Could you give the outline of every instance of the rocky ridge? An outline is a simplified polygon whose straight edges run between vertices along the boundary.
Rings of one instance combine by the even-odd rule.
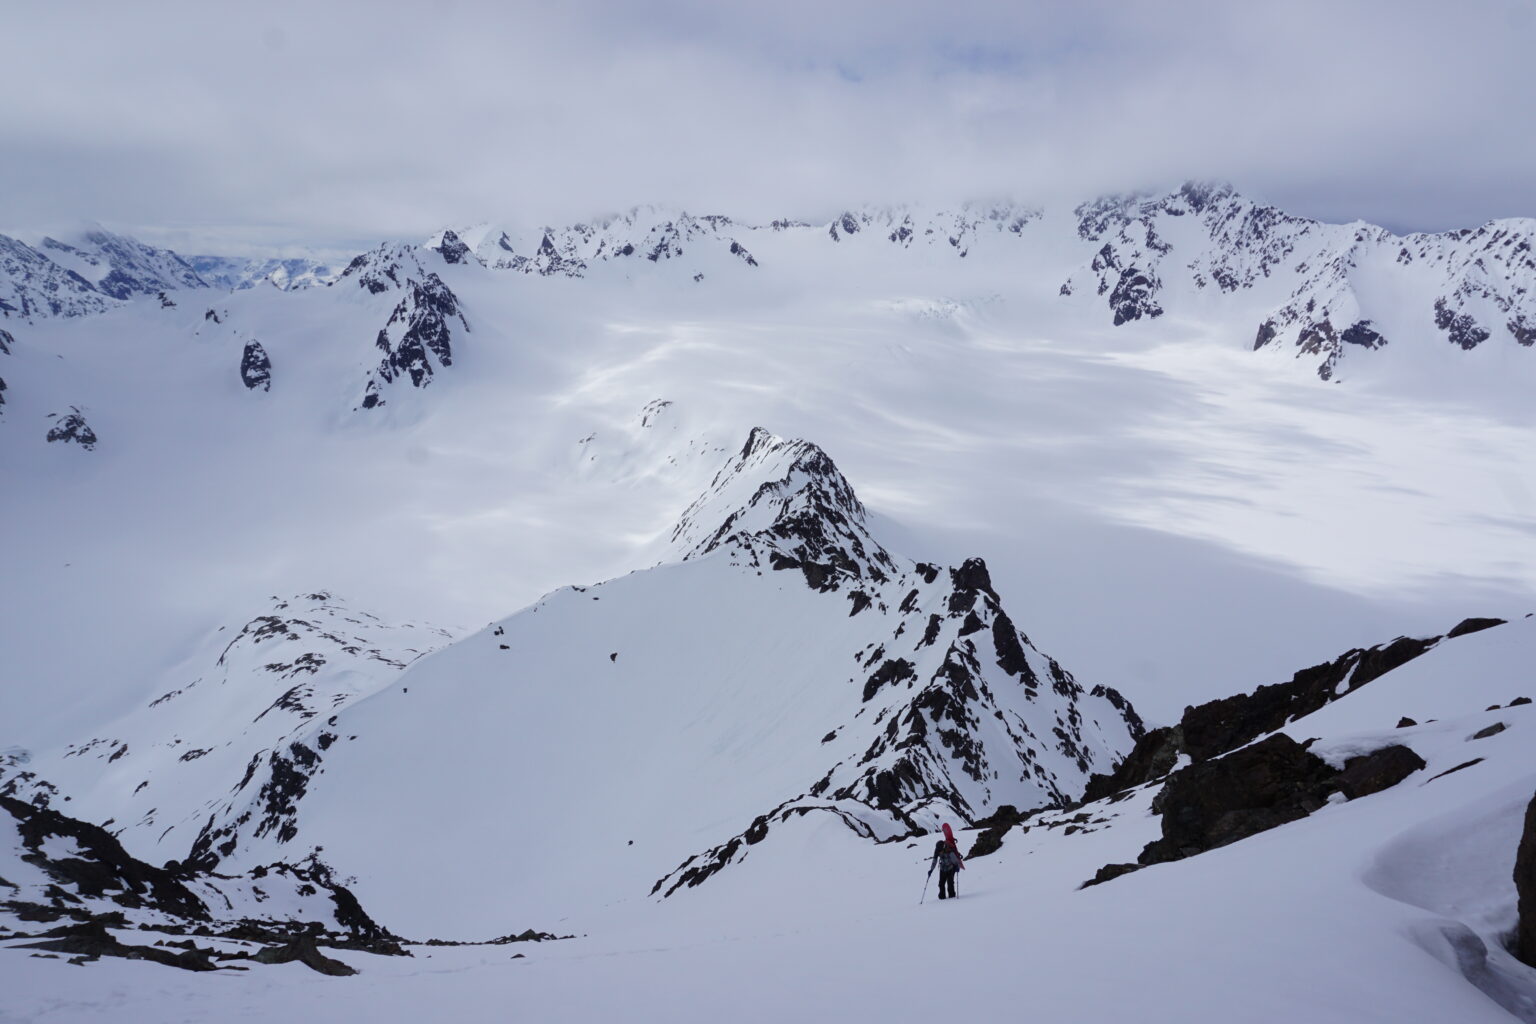
[[[1420,285],[1423,299],[1413,314],[1426,328],[1432,325],[1450,343],[1468,351],[1500,333],[1522,346],[1536,345],[1536,257],[1532,253],[1536,222],[1525,220],[1496,221],[1473,230],[1401,236],[1369,224],[1329,224],[1298,217],[1242,197],[1227,185],[1188,183],[1168,195],[1134,194],[1104,198],[1076,207],[1079,238],[1100,245],[1089,268],[1095,293],[1105,298],[1116,325],[1163,315],[1171,281],[1198,292],[1213,289],[1222,294],[1252,291],[1276,297],[1276,306],[1257,326],[1253,348],[1292,348],[1297,356],[1315,362],[1320,378],[1331,379],[1348,353],[1378,349],[1390,343],[1378,322],[1393,310],[1366,307],[1357,283],[1371,272]],[[1061,287],[1064,296],[1083,291],[1088,275],[1078,272]]]
[[[853,657],[854,671],[843,685],[857,689],[862,703],[852,722],[839,723],[822,741],[829,768],[802,793],[757,817],[742,833],[690,859],[655,884],[663,895],[697,884],[736,860],[777,822],[810,812],[833,813],[861,835],[883,841],[930,831],[942,820],[974,821],[1006,804],[1033,808],[1063,804],[1079,796],[1090,774],[1142,735],[1143,725],[1127,701],[1112,688],[1083,686],[1013,625],[980,558],[949,568],[897,559],[870,535],[863,506],[829,457],[813,443],[778,438],[758,428],[680,520],[672,535],[674,547],[686,560],[715,556],[752,572],[794,573],[812,590],[846,597],[849,617],[868,616],[869,640]]]
[[[359,408],[370,409],[386,405],[386,388],[398,380],[408,380],[412,387],[422,388],[430,384],[438,370],[452,365],[454,324],[467,333],[471,330],[456,295],[424,261],[426,257],[443,260],[438,266],[451,262],[439,251],[398,244],[383,246],[355,258],[338,278],[337,283],[353,282],[373,295],[395,292],[402,294],[374,343],[383,356],[367,378]],[[451,253],[460,254],[460,250],[450,248]]]
[[[208,286],[192,266],[176,253],[144,244],[131,238],[94,228],[67,242],[45,237],[36,247],[0,234],[0,316],[29,320],[41,317],[78,316],[104,312],[132,298]]]

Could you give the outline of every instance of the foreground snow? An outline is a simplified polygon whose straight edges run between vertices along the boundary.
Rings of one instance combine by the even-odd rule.
[[[10,951],[0,956],[0,983],[11,1020],[308,1019],[319,1005],[332,1018],[502,1020],[510,1013],[531,1019],[585,1021],[660,1017],[681,1021],[814,1019],[899,1020],[1022,1012],[1041,1019],[1176,1022],[1490,1022],[1536,1019],[1536,970],[1513,962],[1496,944],[1514,906],[1511,873],[1519,818],[1536,785],[1530,754],[1536,705],[1507,706],[1533,687],[1527,669],[1536,650],[1536,620],[1522,620],[1445,644],[1290,727],[1327,756],[1397,741],[1412,746],[1429,765],[1397,786],[1187,860],[1155,866],[1083,891],[1076,887],[1102,863],[1130,861],[1159,832],[1148,787],[1121,801],[1037,817],[1026,835],[1010,831],[1000,852],[970,861],[954,902],[920,901],[928,840],[872,846],[831,820],[804,817],[776,830],[737,868],[668,900],[633,900],[554,926],[578,937],[534,945],[416,949],[412,960],[337,953],[364,973],[356,979],[326,979],[297,966],[198,977],[151,965],[108,961],[83,969]],[[576,894],[590,882],[589,866],[574,858],[544,867],[550,895]],[[1462,975],[1463,965],[1506,1001],[1507,1011]],[[530,824],[525,833],[559,849],[563,840]],[[1424,715],[1424,725],[1393,729],[1403,713]],[[1483,740],[1467,738],[1497,721],[1507,729]],[[1435,778],[1474,756],[1481,764]]]

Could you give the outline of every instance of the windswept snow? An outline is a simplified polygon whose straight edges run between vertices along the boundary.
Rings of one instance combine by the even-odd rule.
[[[140,859],[233,876],[274,863],[329,865],[383,925],[413,939],[483,940],[537,928],[574,938],[512,946],[415,946],[412,960],[341,954],[367,974],[362,985],[288,966],[196,978],[125,960],[78,967],[0,949],[0,1017],[27,1019],[305,1018],[321,998],[336,1016],[570,1019],[895,1019],[1017,1010],[1059,1021],[1535,1021],[1533,971],[1508,955],[1515,835],[1536,781],[1530,757],[1536,588],[1532,221],[1425,237],[1296,219],[1219,187],[1191,185],[1166,195],[1113,197],[1076,206],[854,207],[830,219],[753,224],[653,207],[570,226],[483,226],[379,245],[343,266],[180,257],[103,231],[32,245],[0,236],[0,462],[6,628],[0,632],[0,788],[107,827]],[[1160,834],[1152,783],[1117,801],[1040,811],[964,872],[959,901],[917,905],[934,826],[1073,801],[1151,725],[1192,704],[1276,682],[1341,652],[1486,614],[1509,623],[1450,641],[1284,728],[1331,765],[1398,742],[1428,763],[1397,785],[1208,852],[1078,889],[1101,865],[1127,863]],[[0,899],[48,893],[45,866],[0,847]],[[262,912],[308,906],[302,878]]]

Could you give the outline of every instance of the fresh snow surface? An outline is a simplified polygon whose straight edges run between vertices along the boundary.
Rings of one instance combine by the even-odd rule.
[[[358,410],[400,290],[372,294],[346,277],[330,288],[177,291],[175,309],[143,296],[99,316],[6,322],[17,341],[1,359],[0,461],[8,470],[0,507],[14,546],[6,577],[11,615],[4,653],[20,681],[0,696],[0,716],[27,747],[72,740],[154,694],[196,635],[247,619],[269,596],[325,588],[387,619],[474,624],[502,617],[560,586],[606,579],[666,557],[665,534],[752,425],[822,445],[854,483],[897,551],[947,565],[983,555],[1024,630],[1086,680],[1117,685],[1154,721],[1174,718],[1183,704],[1286,677],[1296,667],[1402,632],[1429,633],[1468,613],[1521,613],[1536,588],[1536,541],[1527,527],[1533,498],[1532,352],[1503,337],[1464,353],[1418,321],[1327,385],[1289,351],[1252,349],[1252,324],[1271,300],[1242,290],[1223,298],[1166,273],[1167,314],[1115,327],[1091,289],[1061,297],[1058,286],[1095,253],[1070,211],[1050,211],[1013,232],[990,228],[961,258],[949,244],[897,246],[870,229],[834,243],[822,228],[760,232],[754,268],[721,245],[690,247],[682,258],[598,262],[581,278],[514,273],[411,249],[411,274],[437,273],[456,293],[472,331],[454,330],[454,362],[418,391],[396,381],[383,408]],[[43,442],[50,424],[76,406],[100,439],[94,451]],[[271,391],[249,391],[238,376],[243,350],[253,340],[271,357]],[[85,644],[39,643],[60,621],[72,623]]]
[[[336,1017],[410,1021],[429,1016],[498,1021],[511,1012],[533,1019],[583,1021],[637,1018],[775,1020],[798,1014],[822,1019],[899,1020],[1006,1012],[1021,1006],[1042,1019],[1178,1022],[1497,1022],[1536,1017],[1536,972],[1515,963],[1497,944],[1512,907],[1513,832],[1536,781],[1530,754],[1536,704],[1483,711],[1534,689],[1526,668],[1536,653],[1536,624],[1525,620],[1452,641],[1291,727],[1333,747],[1407,742],[1429,765],[1391,790],[1322,809],[1309,818],[1184,861],[1152,867],[1084,891],[1076,887],[1102,863],[1131,860],[1158,831],[1148,806],[1154,786],[1119,802],[1086,805],[1087,828],[1067,834],[1068,813],[1048,813],[961,872],[959,900],[941,904],[923,886],[929,838],[873,846],[833,820],[806,816],[773,831],[738,867],[667,900],[633,900],[539,927],[577,937],[550,943],[452,948],[415,947],[412,960],[336,953],[365,972],[352,981],[323,978],[296,967],[206,978],[137,963],[105,961],[86,970],[12,954],[0,958],[8,1011],[17,1020],[303,1019],[319,1001]],[[526,822],[513,844],[538,843],[570,855],[549,858],[543,885],[576,898],[599,880],[564,836]],[[1400,706],[1446,707],[1445,717],[1415,728],[1392,730]],[[1480,741],[1465,738],[1497,720],[1507,731]],[[1485,760],[1453,775],[1433,776],[1475,755]],[[1442,695],[1449,689],[1460,697],[1453,715]],[[395,841],[426,843],[402,827]]]
[[[830,222],[750,225],[653,208],[571,227],[482,227],[379,248],[285,287],[240,288],[254,264],[219,264],[216,288],[174,254],[98,232],[52,248],[1,237],[0,527],[4,533],[0,780],[114,830],[134,854],[155,863],[228,844],[229,870],[319,852],[381,922],[410,938],[484,939],[532,928],[577,936],[557,943],[417,948],[413,960],[342,953],[364,977],[324,979],[297,965],[202,977],[120,960],[77,967],[0,950],[0,1020],[306,1019],[321,1000],[336,1017],[593,1020],[623,1017],[885,1019],[1024,1011],[1050,1019],[1208,1021],[1533,1021],[1531,972],[1505,955],[1515,823],[1536,784],[1529,707],[1482,710],[1531,692],[1536,571],[1536,351],[1520,340],[1530,318],[1529,220],[1406,240],[1367,226],[1303,223],[1229,195],[1186,190],[1079,208],[854,209]],[[1286,729],[1334,761],[1391,742],[1409,743],[1430,766],[1397,787],[1216,851],[1077,891],[1102,863],[1130,861],[1157,832],[1148,790],[1092,812],[1090,832],[1038,825],[965,871],[960,901],[917,905],[929,838],[898,840],[900,820],[848,799],[778,822],[699,886],[651,897],[651,887],[828,777],[853,786],[907,691],[860,692],[903,616],[894,582],[868,585],[869,608],[771,564],[768,540],[707,551],[722,510],[751,531],[777,522],[745,478],[720,477],[755,427],[820,445],[859,495],[861,530],[906,574],[980,558],[1039,679],[1058,667],[1082,691],[1019,719],[1043,737],[1078,710],[1090,748],[1079,762],[1045,739],[1023,776],[997,759],[953,792],[976,812],[1077,791],[1130,741],[1099,686],[1120,690],[1149,723],[1397,635],[1437,635],[1471,614],[1513,621],[1440,647]],[[970,637],[996,709],[966,734],[998,744],[1032,703],[993,672],[992,613]],[[92,447],[46,436],[72,414],[96,436]],[[252,345],[269,357],[269,388],[241,376]],[[224,646],[268,614],[293,627]],[[264,780],[308,765],[301,796]],[[5,861],[0,879],[33,886],[26,864]],[[954,807],[904,810],[925,828]]]

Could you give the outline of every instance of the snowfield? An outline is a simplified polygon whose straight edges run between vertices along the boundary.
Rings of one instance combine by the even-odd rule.
[[[198,973],[109,957],[82,967],[11,948],[48,925],[0,910],[0,1021],[368,1018],[866,1020],[1014,1013],[1054,1020],[1536,1022],[1536,971],[1511,957],[1515,849],[1536,784],[1536,688],[1536,351],[1528,219],[1433,237],[1295,219],[1219,188],[1039,210],[1014,204],[851,210],[831,220],[752,225],[652,208],[569,227],[481,225],[376,248],[349,264],[180,257],[102,232],[31,246],[0,236],[0,522],[7,538],[0,637],[0,792],[106,827],[133,858],[239,892],[265,864],[323,864],[413,956],[326,949],[362,974],[331,979],[295,963]],[[1470,615],[1510,621],[1438,645],[1282,729],[1331,766],[1400,743],[1427,763],[1398,784],[1223,846],[1079,889],[1103,865],[1132,863],[1161,833],[1156,782],[1066,810],[1151,727],[1175,724],[1184,710],[1399,636],[1437,636]],[[960,875],[960,900],[919,902],[935,827],[985,819],[1005,808],[1036,812]],[[0,829],[0,900],[49,900],[44,859],[78,856],[56,837],[30,854]],[[301,880],[271,906],[331,923],[329,903]],[[528,930],[569,938],[455,947]],[[164,938],[126,923],[122,942]]]

